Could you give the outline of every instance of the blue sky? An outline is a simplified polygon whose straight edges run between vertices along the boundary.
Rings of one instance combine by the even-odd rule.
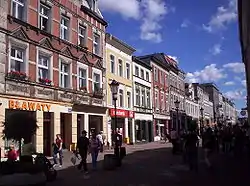
[[[136,55],[141,55],[158,52],[163,52],[177,59],[179,65],[187,74],[187,82],[213,82],[218,86],[222,93],[234,101],[238,109],[245,107],[245,95],[246,97],[245,83],[244,66],[241,62],[241,57],[238,32],[237,11],[236,0],[210,0],[208,1],[200,0],[120,0],[99,0],[99,4],[102,14],[109,24],[107,31],[116,36],[130,45],[137,49]]]

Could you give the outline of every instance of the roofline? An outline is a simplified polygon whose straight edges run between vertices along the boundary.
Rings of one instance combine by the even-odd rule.
[[[132,61],[136,63],[138,63],[146,68],[151,69],[153,68],[151,67],[150,64],[147,63],[135,56],[132,56]]]

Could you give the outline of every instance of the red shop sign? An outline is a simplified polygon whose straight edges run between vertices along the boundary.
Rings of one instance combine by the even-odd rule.
[[[117,117],[132,118],[134,118],[134,112],[133,111],[129,111],[120,109],[117,109],[116,112]],[[115,110],[116,109],[112,108],[110,110],[110,116],[113,117],[115,116]]]

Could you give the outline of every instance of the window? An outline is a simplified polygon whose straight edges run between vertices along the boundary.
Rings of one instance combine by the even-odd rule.
[[[126,78],[129,79],[130,79],[130,64],[128,63],[126,63]]]
[[[147,108],[150,108],[151,107],[150,100],[150,90],[146,90],[146,100]]]
[[[111,73],[115,73],[115,57],[112,55],[110,55],[110,63],[111,67],[110,65],[110,71]]]
[[[135,66],[135,76],[139,76],[139,70],[138,66]]]
[[[127,92],[127,107],[130,108],[131,108],[131,92]]]
[[[65,40],[69,40],[69,19],[67,17],[63,16],[61,18],[60,33],[60,38]]]
[[[159,96],[157,91],[155,91],[155,108],[159,108]]]
[[[99,91],[101,87],[101,79],[99,78],[101,78],[100,74],[96,73],[94,73],[93,76],[93,80],[94,90],[93,88],[94,92],[96,91]]]
[[[136,91],[135,89],[136,97],[136,105],[139,106],[140,106],[140,90],[138,86],[136,86]]]
[[[142,88],[141,93],[141,106],[144,107],[145,105],[145,90],[146,89]]]
[[[123,101],[124,103],[123,98],[123,90],[120,89],[119,92],[119,106],[122,107],[124,106],[124,104]]]
[[[50,26],[49,22],[50,12],[50,8],[47,6],[43,4],[40,4],[40,10],[39,14],[40,18],[40,29],[45,31],[49,31],[49,24]]]
[[[18,19],[23,20],[24,20],[24,13],[26,12],[25,9],[25,0],[12,0],[12,16]]]
[[[161,109],[164,110],[165,110],[164,98],[164,94],[162,92],[161,94],[161,101],[160,99],[161,103]]]
[[[122,78],[123,74],[123,62],[120,58],[118,61],[118,72],[119,76],[121,76]]]
[[[10,66],[10,70],[14,71],[23,72],[25,71],[24,53],[24,50],[19,48],[13,48],[12,46],[11,50],[10,63],[11,63]]]
[[[165,76],[163,72],[162,71],[161,74],[161,84],[163,84],[164,86]]]
[[[93,44],[93,50],[94,54],[99,55],[100,53],[100,36],[99,35],[95,33],[94,35]]]
[[[149,72],[146,72],[146,81],[149,81]]]
[[[141,69],[141,78],[144,79],[144,71],[145,70]]]
[[[50,63],[49,65],[50,58],[46,56],[42,55],[39,54],[38,61],[38,77],[42,79],[47,79],[51,78],[49,76],[49,67]]]
[[[69,88],[70,84],[70,80],[69,75],[70,74],[69,69],[70,68],[69,64],[63,63],[61,63],[60,68],[60,86],[63,88]]]
[[[78,77],[79,85],[79,89],[86,88],[87,90],[87,70],[82,68],[79,68]]]
[[[86,36],[86,27],[81,25],[79,25],[78,32],[78,44],[81,46],[85,46],[86,44],[86,38],[85,40]]]
[[[154,80],[157,81],[158,81],[158,71],[155,67],[154,69]]]

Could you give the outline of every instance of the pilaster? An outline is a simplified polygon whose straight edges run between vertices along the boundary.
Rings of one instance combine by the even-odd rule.
[[[72,122],[71,120],[72,124],[71,123],[72,130],[72,143],[77,143],[77,113],[72,113]]]
[[[36,133],[35,140],[36,152],[41,153],[43,153],[43,112],[41,111],[37,111],[36,114],[37,125],[38,127]]]
[[[60,112],[57,111],[53,113],[53,120],[52,118],[53,122],[53,139],[55,139],[55,137],[57,134],[61,134],[61,130],[60,125],[61,127],[60,118]]]
[[[5,120],[5,109],[1,104],[0,109],[0,142],[1,154],[1,158],[4,154],[4,141],[2,137],[3,135],[2,130],[3,132],[3,128],[2,124]]]

